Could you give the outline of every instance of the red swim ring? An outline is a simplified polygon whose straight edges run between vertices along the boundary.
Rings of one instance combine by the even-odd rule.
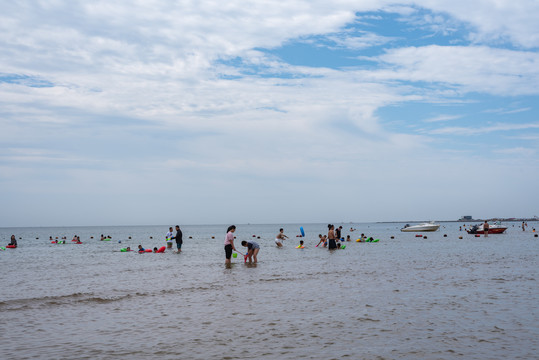
[[[150,253],[154,251],[151,249],[145,249],[145,253],[146,252]]]
[[[7,245],[6,248],[15,248],[18,246],[14,245]]]
[[[163,246],[159,248],[156,253],[164,253],[166,248],[167,247]]]

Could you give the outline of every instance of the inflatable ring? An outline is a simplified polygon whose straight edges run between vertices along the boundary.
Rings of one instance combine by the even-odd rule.
[[[15,248],[18,246],[14,245],[7,245],[6,248]]]

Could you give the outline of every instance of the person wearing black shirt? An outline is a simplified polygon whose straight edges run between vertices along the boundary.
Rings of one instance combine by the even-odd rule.
[[[175,227],[176,229],[176,233],[175,237],[172,238],[175,239],[177,247],[177,251],[178,253],[181,252],[181,248],[183,241],[182,236],[183,236],[181,231],[179,225],[176,225]]]

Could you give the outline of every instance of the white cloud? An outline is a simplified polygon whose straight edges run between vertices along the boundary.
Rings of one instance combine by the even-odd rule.
[[[470,39],[478,43],[498,43],[509,42],[519,47],[527,49],[533,49],[539,47],[539,23],[536,16],[539,12],[539,2],[532,0],[511,1],[507,0],[475,0],[472,7],[469,1],[461,0],[421,0],[407,2],[437,12],[446,13],[461,21],[468,23],[476,30],[470,34]]]
[[[520,147],[514,147],[516,148],[511,148],[495,150],[495,152],[501,154],[512,155],[528,157],[534,156],[538,153],[536,149]]]
[[[446,127],[433,130],[429,131],[430,134],[449,135],[465,135],[472,136],[476,135],[502,131],[509,131],[522,130],[539,129],[539,123],[517,124],[511,124],[499,123],[488,126],[476,127]]]
[[[471,92],[475,91],[489,94],[509,96],[522,95],[539,95],[539,89],[536,85],[539,81],[539,54],[534,52],[515,51],[503,49],[495,49],[482,46],[478,47],[446,46],[431,45],[429,46],[392,49],[377,58],[381,62],[390,65],[389,69],[371,72],[374,78],[398,80],[415,82],[438,83],[459,87],[461,92]]]
[[[452,115],[442,114],[437,116],[423,120],[428,123],[435,122],[441,122],[454,120],[462,118],[462,116],[460,115]]]
[[[514,114],[518,113],[525,112],[532,110],[532,108],[530,107],[527,107],[523,108],[511,109],[501,108],[485,110],[484,112],[487,113],[494,113],[503,115]]]

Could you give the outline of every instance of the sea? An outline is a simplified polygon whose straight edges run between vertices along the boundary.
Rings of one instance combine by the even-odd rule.
[[[0,251],[0,359],[456,359],[539,359],[539,265],[539,241],[532,229],[539,229],[539,223],[531,221],[523,232],[519,222],[507,222],[508,230],[503,234],[476,237],[465,232],[464,223],[442,222],[439,231],[421,234],[400,232],[403,223],[343,223],[343,236],[351,236],[344,249],[334,250],[318,247],[319,234],[327,234],[327,224],[236,224],[236,247],[242,251],[241,240],[256,241],[260,246],[257,265],[246,263],[241,255],[226,267],[223,243],[228,225],[182,225],[184,243],[180,254],[167,249],[163,254],[119,251],[128,246],[150,248],[164,246],[168,226],[53,227],[0,228],[0,246],[6,246],[12,234],[17,237],[19,248]],[[274,239],[281,226],[288,237],[281,249],[275,246]],[[380,241],[376,243],[355,242],[362,233]],[[49,236],[67,238],[66,244],[50,244]],[[100,241],[101,234],[111,237],[112,241]],[[301,239],[305,242],[305,249],[296,248]],[[77,234],[83,244],[70,241]],[[304,229],[305,237],[299,238],[300,227]]]

